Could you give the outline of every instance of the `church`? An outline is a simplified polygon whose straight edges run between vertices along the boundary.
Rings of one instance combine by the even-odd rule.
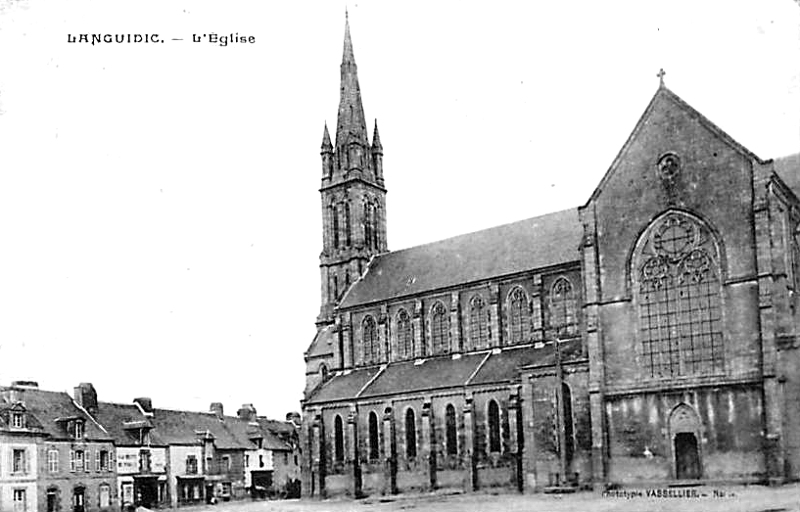
[[[800,154],[764,161],[733,139],[661,83],[629,137],[589,198],[580,206],[408,249],[388,251],[383,150],[376,123],[370,140],[361,100],[350,30],[346,24],[335,140],[325,126],[321,149],[322,252],[320,256],[321,300],[316,336],[305,353],[306,385],[303,403],[303,493],[307,496],[358,496],[454,489],[466,491],[497,488],[528,492],[724,482],[780,483],[800,478],[800,362],[797,290],[800,278]]]

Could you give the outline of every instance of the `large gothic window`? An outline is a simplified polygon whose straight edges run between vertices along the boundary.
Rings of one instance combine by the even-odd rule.
[[[396,322],[397,333],[396,331],[397,351],[398,357],[401,359],[406,359],[414,356],[414,350],[411,320],[405,309],[401,309],[397,315]]]
[[[508,309],[509,329],[510,344],[515,344],[522,343],[527,340],[529,333],[530,319],[528,298],[524,290],[520,287],[515,287],[509,294],[507,305]]]
[[[377,206],[372,203],[368,202],[364,204],[364,222],[365,244],[368,249],[377,249],[378,245],[377,214]]]
[[[437,302],[433,307],[431,311],[431,341],[433,354],[445,354],[449,352],[449,319],[446,308],[441,302]]]
[[[457,455],[458,451],[457,444],[457,435],[456,416],[455,407],[451,404],[447,404],[445,411],[445,449],[447,455]]]
[[[336,415],[334,421],[334,460],[337,462],[342,462],[344,459],[344,444],[343,423],[342,418],[338,415]]]
[[[377,460],[379,457],[379,440],[378,419],[377,415],[374,411],[370,413],[368,423],[368,432],[369,454],[370,460]]]
[[[494,399],[489,401],[487,414],[489,445],[489,451],[493,453],[501,452],[500,414],[498,404]]]
[[[470,302],[469,331],[469,339],[470,345],[469,349],[480,349],[488,347],[489,331],[489,312],[484,301],[480,295],[474,295]]]
[[[559,277],[552,285],[550,296],[550,307],[549,311],[550,321],[550,326],[555,332],[556,336],[573,336],[577,334],[578,327],[577,312],[577,302],[572,284],[566,277]]]
[[[682,213],[673,212],[659,219],[650,226],[638,244],[632,270],[639,317],[642,363],[647,376],[657,378],[716,373],[723,371],[723,349],[720,295],[721,295],[719,254],[712,234],[708,228],[690,216]]]
[[[365,364],[379,361],[379,348],[376,324],[374,318],[368,315],[364,319],[362,323],[362,338],[363,360]]]

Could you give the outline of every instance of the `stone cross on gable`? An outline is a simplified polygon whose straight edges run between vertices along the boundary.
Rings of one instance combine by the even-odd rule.
[[[666,73],[662,67],[657,74],[657,76],[660,80],[660,85],[664,86],[664,77]]]

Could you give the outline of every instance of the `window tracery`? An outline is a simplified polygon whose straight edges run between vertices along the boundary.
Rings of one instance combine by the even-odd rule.
[[[441,302],[437,302],[433,307],[431,311],[431,341],[433,354],[444,354],[449,353],[450,349],[449,344],[449,318],[447,314],[447,310]]]
[[[488,347],[489,333],[489,312],[484,301],[480,295],[476,295],[471,298],[470,305],[469,328],[470,329],[469,338],[470,345],[468,349],[472,350],[485,348]]]
[[[720,279],[720,268],[717,249],[712,235],[708,228],[687,215],[674,212],[657,221],[648,231],[644,237],[634,262],[635,289],[638,306],[643,366],[648,377],[669,377],[715,373],[723,370],[723,345],[721,324]]]
[[[362,325],[362,340],[363,360],[365,364],[370,364],[379,360],[379,350],[376,324],[374,318],[369,315],[364,318]]]
[[[508,304],[509,332],[510,344],[516,344],[525,342],[529,336],[530,317],[529,310],[529,304],[527,295],[521,287],[515,287],[509,295]]]
[[[573,336],[577,334],[578,327],[577,310],[577,302],[572,284],[566,277],[559,277],[552,285],[550,297],[550,326],[555,332],[556,336]]]
[[[406,359],[414,356],[413,336],[410,316],[405,309],[401,309],[398,313],[396,322],[397,330],[396,336],[397,346],[397,354],[400,359]]]

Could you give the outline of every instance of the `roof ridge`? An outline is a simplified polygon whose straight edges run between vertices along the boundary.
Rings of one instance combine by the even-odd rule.
[[[538,219],[542,219],[560,214],[564,214],[568,212],[578,211],[579,206],[572,207],[518,220],[496,225],[489,227],[455,235],[445,238],[412,246],[383,253],[373,256],[376,260],[385,256],[398,254],[407,251],[447,242],[464,237],[473,236],[477,234],[495,230],[500,228],[528,222]]]

